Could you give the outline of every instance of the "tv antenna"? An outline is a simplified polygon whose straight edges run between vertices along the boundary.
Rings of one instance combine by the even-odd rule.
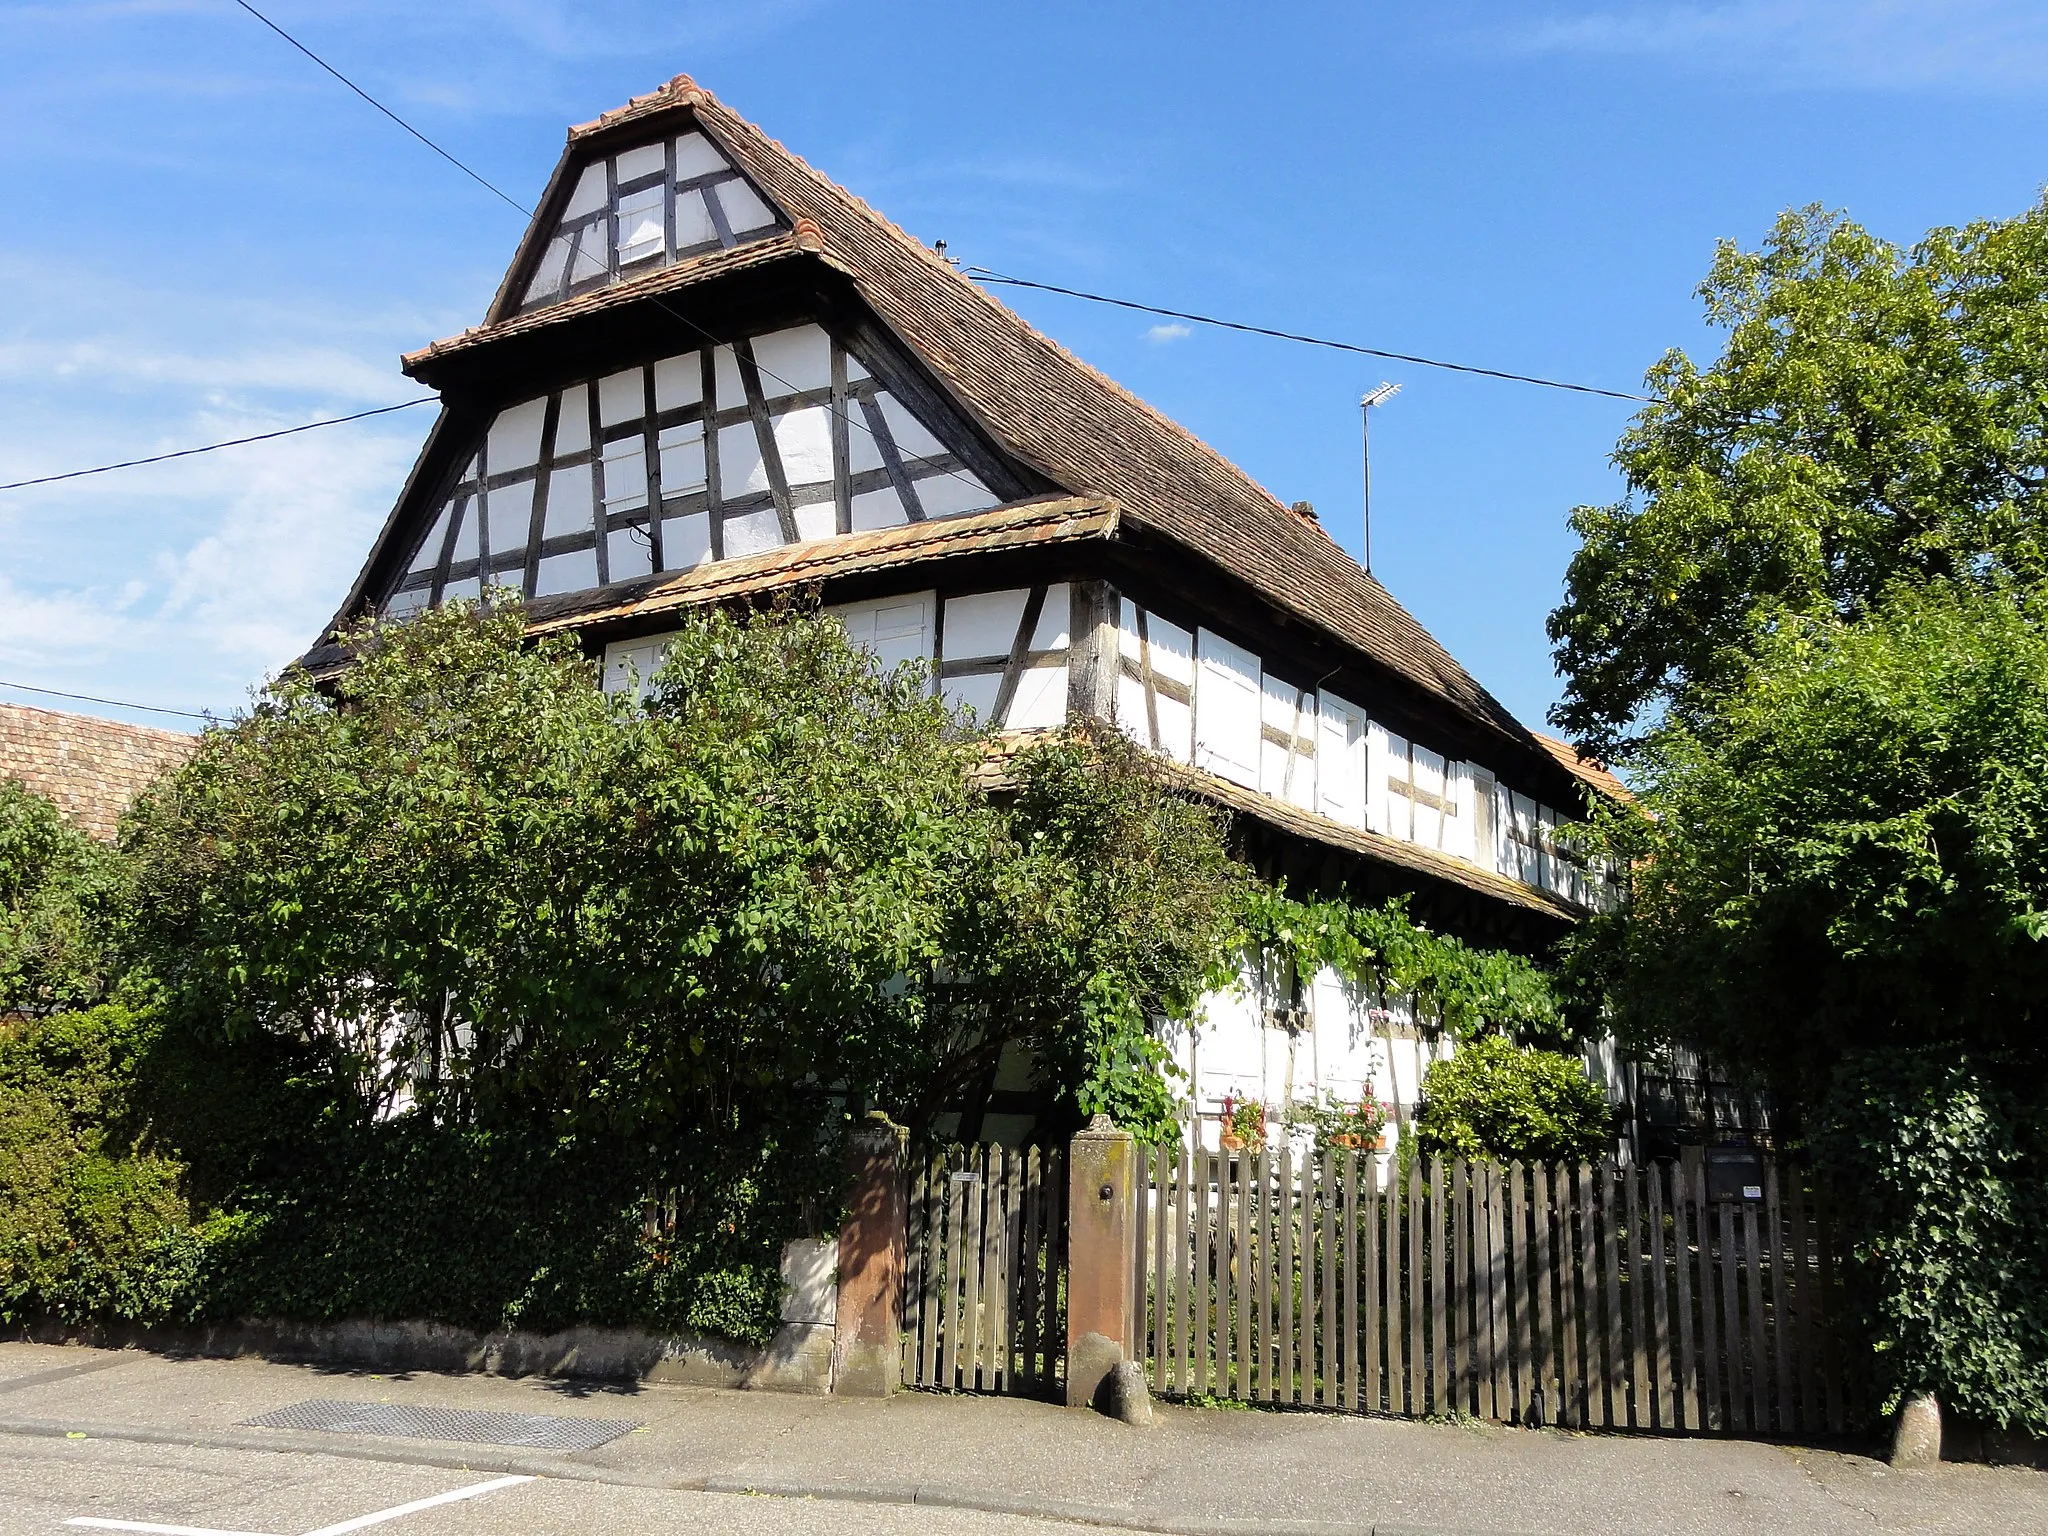
[[[1372,568],[1371,551],[1369,425],[1371,408],[1388,402],[1402,387],[1395,383],[1383,382],[1363,396],[1360,401],[1361,413],[1363,544],[1363,567],[1369,574]]]

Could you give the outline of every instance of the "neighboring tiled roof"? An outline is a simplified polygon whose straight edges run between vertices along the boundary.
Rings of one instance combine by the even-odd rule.
[[[570,131],[570,142],[686,107],[740,168],[797,222],[794,231],[761,251],[762,260],[821,245],[823,260],[846,273],[869,305],[918,354],[962,406],[1008,451],[1072,493],[1115,498],[1129,524],[1155,530],[1250,584],[1265,599],[1373,656],[1391,671],[1526,747],[1529,733],[1368,573],[1332,541],[1314,519],[1291,510],[1204,443],[1044,336],[852,194],[820,174],[688,79],[680,75],[662,88]],[[432,356],[462,350],[571,313],[566,304],[484,326],[427,350]],[[683,265],[613,290],[606,304],[686,285],[706,275]]]
[[[1048,497],[967,514],[804,542],[560,598],[527,603],[528,632],[537,634],[678,612],[693,606],[790,590],[832,579],[912,565],[944,557],[1107,538],[1117,527],[1118,508],[1103,498]],[[345,648],[328,642],[309,652],[302,662],[317,679],[331,676],[346,664]]]
[[[1512,905],[1574,923],[1584,915],[1581,909],[1549,893],[1447,854],[1379,833],[1362,830],[1268,796],[1201,769],[1148,753],[1145,760],[1164,782],[1293,835],[1338,848],[1421,875],[1437,878]],[[1028,747],[1057,733],[1043,730],[1001,732],[979,779],[990,785],[1005,783],[1009,758]]]
[[[15,779],[56,804],[60,811],[94,837],[111,841],[121,815],[143,789],[164,772],[182,763],[193,752],[198,738],[189,734],[0,702],[0,778]]]
[[[1632,792],[1600,761],[1580,755],[1569,743],[1541,732],[1530,732],[1537,744],[1569,772],[1596,792],[1621,801],[1633,801]]]

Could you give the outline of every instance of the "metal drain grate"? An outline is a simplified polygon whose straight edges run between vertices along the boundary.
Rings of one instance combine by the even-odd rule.
[[[522,1414],[327,1400],[310,1400],[242,1421],[246,1426],[480,1443],[562,1451],[586,1450],[601,1446],[640,1426],[635,1421]]]

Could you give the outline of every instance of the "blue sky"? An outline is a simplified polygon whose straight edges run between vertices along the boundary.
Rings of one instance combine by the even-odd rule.
[[[1666,347],[1712,352],[1692,294],[1719,237],[1755,244],[1780,208],[1818,200],[1904,241],[1935,225],[2019,212],[2048,176],[2048,5],[2006,0],[1376,5],[1038,4],[1006,7],[755,0],[743,5],[535,0],[338,4],[270,0],[271,14],[518,198],[538,194],[566,128],[684,70],[907,228],[971,265],[1268,325],[1628,391]],[[226,0],[68,0],[0,5],[0,481],[161,451],[411,398],[397,354],[476,322],[520,233],[520,218],[399,132]],[[1219,448],[1285,500],[1310,499],[1342,542],[1358,545],[1357,395],[1384,377],[1404,387],[1374,423],[1374,569],[1468,667],[1531,724],[1558,693],[1542,629],[1570,553],[1567,510],[1617,493],[1608,456],[1629,406],[1150,321],[1061,298],[1004,291],[1030,320]],[[0,679],[187,708],[231,709],[310,640],[346,590],[430,420],[426,411],[0,497]]]

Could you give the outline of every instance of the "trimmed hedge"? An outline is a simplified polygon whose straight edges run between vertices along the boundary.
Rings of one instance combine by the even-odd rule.
[[[167,1025],[157,1015],[112,1006],[15,1025],[0,1042],[0,1321],[164,1323],[247,1317],[302,1320],[430,1318],[470,1328],[552,1331],[583,1322],[765,1342],[778,1322],[782,1240],[817,1223],[832,1224],[838,1158],[831,1138],[810,1127],[794,1147],[763,1129],[738,1150],[686,1149],[673,1179],[653,1149],[591,1134],[557,1135],[544,1124],[441,1126],[420,1113],[373,1120],[351,1103],[323,1062],[261,1039],[231,1044]],[[649,1225],[649,1191],[670,1191],[663,1222]]]

